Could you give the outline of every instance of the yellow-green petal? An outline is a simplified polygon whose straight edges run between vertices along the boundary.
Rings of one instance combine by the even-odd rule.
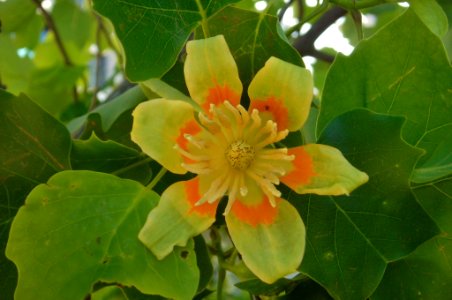
[[[197,177],[191,180],[176,183],[167,188],[162,195],[158,205],[149,214],[145,224],[138,236],[140,240],[147,248],[151,250],[158,259],[162,259],[173,251],[174,246],[186,246],[188,239],[201,233],[211,226],[215,220],[215,215],[217,203],[211,204],[207,203],[197,206],[194,204],[200,199],[199,180]]]
[[[251,100],[250,109],[258,109],[266,117],[275,121],[278,125],[278,130],[288,129],[291,131],[299,130],[305,122],[308,116],[313,95],[313,80],[309,71],[303,68],[284,61],[275,57],[271,57],[253,79],[248,89],[248,94]]]
[[[300,264],[304,255],[305,243],[305,227],[301,218],[297,211],[291,204],[284,200],[279,200],[277,207],[277,214],[272,223],[268,224],[264,223],[253,224],[241,218],[234,213],[234,206],[226,217],[226,222],[232,239],[247,266],[258,278],[267,283],[272,283],[280,278],[296,271]]]
[[[142,151],[154,159],[164,167],[174,173],[183,174],[187,172],[180,164],[184,161],[175,146],[177,141],[183,133],[184,128],[189,124],[195,123],[194,118],[194,110],[192,106],[182,101],[161,99],[156,99],[141,103],[136,107],[133,113],[133,125],[131,133],[132,141],[139,145]]]
[[[238,69],[233,57],[223,36],[219,35],[214,37],[200,40],[189,41],[186,46],[187,56],[184,68],[185,79],[190,95],[205,111],[209,109],[210,104],[218,104],[227,100],[234,105],[239,105],[242,91],[242,85],[239,78]]]
[[[286,175],[279,179],[285,184],[299,194],[312,193],[323,195],[347,195],[355,189],[368,181],[368,175],[351,165],[338,149],[330,146],[317,144],[311,144],[293,148],[288,150],[289,154],[294,155],[295,159],[292,162],[292,169],[288,171]]]

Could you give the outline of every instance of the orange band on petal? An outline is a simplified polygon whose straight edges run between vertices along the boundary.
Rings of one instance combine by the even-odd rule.
[[[274,97],[270,97],[265,100],[252,100],[249,111],[256,109],[262,113],[269,113],[272,115],[272,119],[277,123],[278,130],[282,130],[287,129],[289,121],[288,118],[288,110],[284,103]]]
[[[314,166],[313,161],[309,153],[304,150],[303,147],[297,147],[288,149],[288,155],[294,155],[295,159],[292,161],[293,165],[293,170],[283,177],[281,179],[282,182],[292,188],[300,185],[309,183],[312,177],[316,175],[314,170]]]
[[[261,203],[257,205],[248,206],[240,202],[239,200],[235,201],[231,209],[231,213],[233,213],[239,220],[248,224],[255,227],[259,224],[263,224],[268,225],[273,223],[278,213],[278,206],[272,207],[267,197],[264,196]],[[277,202],[281,200],[276,199]]]
[[[179,135],[176,140],[176,142],[182,149],[187,150],[187,146],[188,142],[184,135],[187,134],[194,135],[200,132],[201,128],[195,120],[189,120],[179,131]]]
[[[215,201],[214,203],[210,203],[206,202],[198,206],[195,205],[201,198],[199,191],[199,179],[200,178],[196,177],[193,179],[185,182],[186,193],[190,206],[189,214],[195,212],[203,216],[215,217],[217,207],[219,201]]]
[[[240,95],[239,95],[226,85],[223,86],[217,85],[214,87],[209,89],[209,93],[207,97],[207,101],[202,104],[202,106],[205,112],[208,112],[211,104],[213,104],[216,106],[223,103],[223,102],[227,100],[228,101],[234,106],[240,104]]]

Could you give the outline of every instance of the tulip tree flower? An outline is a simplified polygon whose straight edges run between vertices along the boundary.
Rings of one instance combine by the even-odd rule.
[[[171,184],[163,193],[158,206],[151,211],[144,226],[139,234],[139,239],[160,259],[170,254],[175,246],[184,246],[190,238],[203,232],[214,223],[218,203],[225,195],[227,203],[224,213],[227,227],[233,242],[248,268],[265,283],[272,283],[279,278],[295,271],[301,263],[305,246],[305,227],[299,214],[289,202],[281,198],[278,184],[283,183],[299,194],[312,193],[323,195],[338,195],[347,194],[368,180],[368,176],[355,168],[344,158],[339,150],[326,145],[310,144],[291,148],[281,147],[279,142],[285,138],[289,132],[299,130],[307,119],[312,98],[313,82],[308,70],[272,57],[254,77],[248,89],[250,104],[248,109],[241,105],[242,86],[236,65],[223,36],[187,42],[187,54],[184,70],[185,79],[191,97],[198,105],[193,105],[185,101],[170,99],[155,99],[139,104],[133,113],[134,118],[131,136],[144,152],[171,172],[178,174],[190,172],[198,175],[192,179]]]

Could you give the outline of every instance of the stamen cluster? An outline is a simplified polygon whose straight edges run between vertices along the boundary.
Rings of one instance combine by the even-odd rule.
[[[186,150],[176,144],[176,147],[184,158],[185,162],[182,165],[186,170],[199,175],[210,181],[209,187],[202,197],[195,205],[200,205],[206,202],[213,203],[224,195],[228,195],[228,203],[225,211],[227,215],[238,195],[245,197],[248,193],[248,186],[250,181],[254,181],[268,199],[272,206],[276,205],[276,198],[282,195],[275,186],[280,184],[279,177],[285,175],[287,170],[287,161],[293,160],[295,156],[287,154],[287,148],[274,148],[275,143],[285,138],[288,133],[287,129],[278,131],[277,124],[271,120],[263,121],[258,110],[254,109],[249,113],[242,105],[233,106],[230,102],[226,101],[221,105],[216,106],[211,105],[208,114],[199,113],[198,118],[203,130],[194,136],[189,134],[183,135],[188,142]]]

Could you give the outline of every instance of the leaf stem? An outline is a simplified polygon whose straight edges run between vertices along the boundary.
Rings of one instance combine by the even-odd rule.
[[[216,255],[218,260],[218,272],[217,289],[216,293],[217,295],[217,300],[222,300],[224,283],[226,276],[226,270],[224,267],[225,259],[224,254],[221,243],[221,234],[218,229],[217,227],[213,226],[211,228],[210,234],[215,252]]]
[[[201,16],[201,25],[204,37],[204,38],[208,38],[210,35],[207,20],[207,16],[206,12],[203,7],[200,0],[195,0],[198,7],[199,12]]]
[[[134,168],[152,161],[153,160],[149,157],[147,157],[142,160],[138,161],[127,166],[119,169],[111,173],[111,174],[115,175],[118,175],[130,170]]]
[[[167,169],[163,167],[162,167],[157,174],[147,186],[148,189],[153,189],[153,188],[160,180],[165,174],[167,171]]]

